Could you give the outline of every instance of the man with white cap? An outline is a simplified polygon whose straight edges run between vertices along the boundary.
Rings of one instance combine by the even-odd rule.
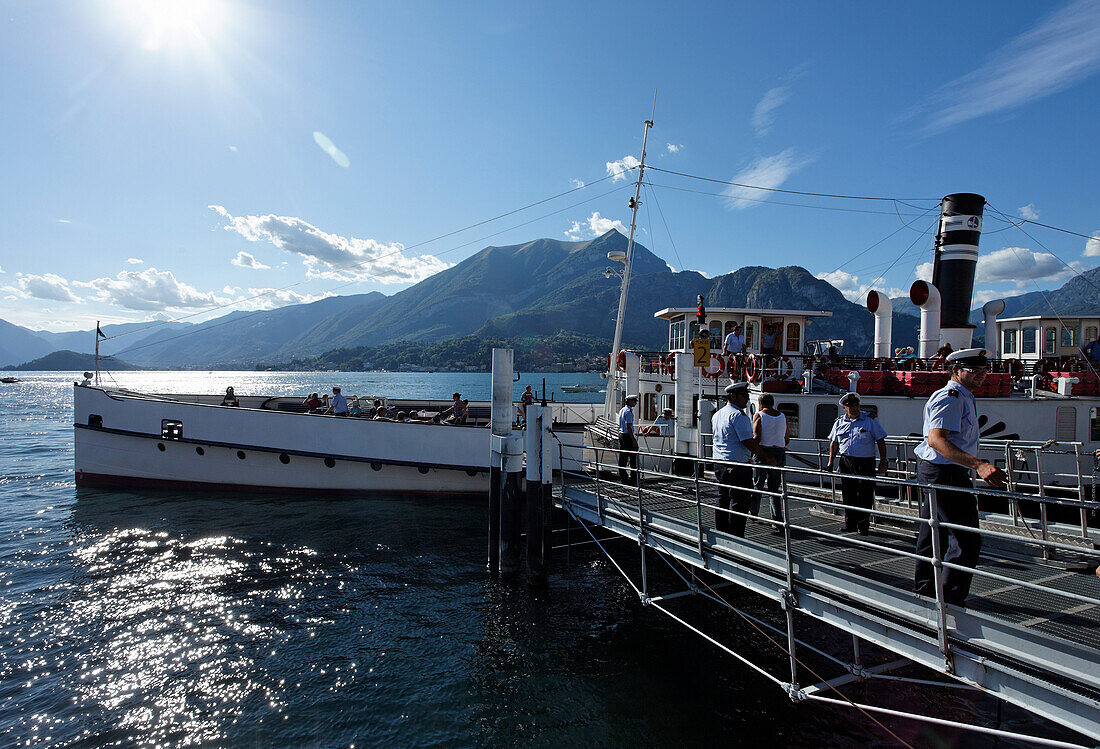
[[[923,433],[926,438],[914,451],[918,458],[917,479],[924,483],[972,488],[971,469],[989,486],[1004,487],[1004,474],[999,468],[977,456],[980,433],[976,403],[972,390],[983,382],[990,368],[985,349],[973,348],[956,351],[946,357],[952,374],[947,385],[933,394],[925,404]],[[977,533],[942,527],[939,531],[939,544],[943,562],[971,568],[976,565],[981,547],[981,536]],[[940,490],[937,494],[938,522],[977,528],[979,524],[977,499],[973,494]],[[945,567],[940,575],[946,603],[961,605],[968,595],[973,573]],[[915,591],[919,594],[935,598],[935,572],[931,561],[917,561],[915,576]],[[925,558],[932,558],[932,530],[928,524],[920,523],[915,553]],[[922,490],[921,519],[930,519],[931,490]]]
[[[841,473],[874,477],[876,445],[879,458],[879,473],[885,474],[887,469],[885,430],[873,415],[860,410],[860,398],[858,394],[849,392],[840,398],[839,403],[845,411],[835,421],[829,436],[830,442],[827,470],[833,470],[835,458],[839,452]],[[854,508],[872,509],[874,496],[874,481],[846,478],[841,479],[843,503],[849,508],[845,512],[844,532],[857,532],[861,535],[868,535],[870,515]]]
[[[762,449],[753,435],[752,423],[744,411],[749,401],[748,382],[731,383],[725,388],[727,404],[712,416],[712,458],[716,461],[729,461],[734,465],[717,464],[715,468],[716,479],[720,485],[715,521],[716,530],[743,537],[748,513],[754,496],[751,491],[753,475],[750,459],[754,453],[769,465],[775,466],[775,459]],[[731,509],[738,514],[730,514]]]
[[[618,413],[618,427],[619,449],[618,463],[620,480],[626,483],[634,483],[637,471],[637,457],[638,443],[634,431],[634,417],[633,406],[638,402],[638,394],[631,393],[626,396],[625,404]],[[633,473],[629,473],[624,469],[628,464],[633,469]]]

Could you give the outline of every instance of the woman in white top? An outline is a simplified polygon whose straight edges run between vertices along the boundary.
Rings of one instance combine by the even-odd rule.
[[[774,397],[766,392],[759,400],[760,408],[753,417],[753,434],[763,450],[775,460],[774,466],[785,467],[786,447],[790,440],[788,427],[785,415],[774,408]],[[778,492],[782,475],[778,471],[764,467],[762,458],[754,454],[752,461],[759,464],[754,470],[754,489]],[[772,520],[783,521],[783,508],[779,498],[774,496],[769,497]],[[761,495],[757,494],[753,498],[749,511],[756,516],[759,512]],[[783,529],[774,525],[773,530],[780,533]]]

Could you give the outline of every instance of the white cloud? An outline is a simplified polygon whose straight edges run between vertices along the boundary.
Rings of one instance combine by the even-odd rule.
[[[269,214],[261,216],[232,216],[223,206],[208,206],[227,221],[226,230],[235,232],[251,242],[267,241],[282,250],[301,256],[308,269],[307,277],[340,280],[370,280],[385,284],[415,283],[453,265],[431,255],[406,256],[401,245],[396,243],[387,245],[372,239],[349,237],[328,233],[299,218]]]
[[[863,304],[869,291],[873,289],[884,293],[889,297],[894,298],[908,294],[905,290],[893,287],[884,287],[880,284],[873,286],[867,283],[862,283],[857,275],[840,270],[815,274],[816,277],[829,283],[839,290],[849,301]]]
[[[612,182],[620,180],[628,180],[630,177],[630,171],[636,168],[640,165],[640,161],[631,155],[626,155],[622,159],[612,162],[606,162],[606,168],[607,174],[612,176]]]
[[[681,144],[666,143],[666,151],[670,153],[678,153],[684,146]]]
[[[1073,271],[1052,254],[1032,251],[1026,248],[1009,247],[979,256],[975,276],[975,283],[1016,282],[1018,287],[1025,287],[1028,281],[1046,281],[1050,282],[1063,281],[1074,275]]]
[[[230,261],[232,265],[244,268],[249,268],[258,270],[271,268],[257,260],[250,253],[239,251],[236,256]]]
[[[229,145],[228,147],[230,151],[234,152],[238,152],[238,148],[234,145]]]
[[[809,159],[798,156],[793,149],[787,149],[777,155],[760,158],[735,176],[731,181],[759,187],[763,190],[731,186],[724,191],[727,208],[741,210],[766,199],[772,189],[780,187],[792,174],[810,163]]]
[[[1083,256],[1088,257],[1095,257],[1100,256],[1100,231],[1098,231],[1093,233],[1091,238],[1087,241]]]
[[[128,258],[127,261],[128,264],[135,265],[143,264],[143,260],[138,258]]]
[[[335,163],[345,169],[350,168],[350,161],[346,155],[323,133],[319,131],[313,131],[313,137],[318,146],[333,159]]]
[[[790,99],[791,92],[789,86],[778,86],[766,92],[755,108],[751,119],[751,123],[758,136],[762,136],[768,133],[775,122],[777,109]]]
[[[56,222],[59,223],[66,224],[70,224],[72,220],[66,219],[57,219]]]
[[[1007,293],[1002,290],[984,288],[986,289],[975,288],[972,297],[971,308],[977,308],[992,300],[1005,298],[1003,297],[1013,295],[1017,292],[1012,291]]]
[[[915,275],[918,280],[923,280],[927,282],[931,282],[933,273],[933,262],[925,262],[916,266],[915,271]]]
[[[0,274],[4,274],[5,272],[2,267],[1,265],[0,267]]]
[[[565,232],[565,236],[574,241],[603,235],[612,229],[616,229],[625,235],[628,231],[621,221],[608,219],[600,216],[599,212],[593,212],[583,223],[579,221],[573,221],[570,229]]]
[[[272,309],[289,305],[310,303],[335,295],[332,291],[317,295],[302,295],[290,290],[270,288],[248,288],[248,300],[236,305],[240,309]]]
[[[75,302],[79,301],[69,288],[69,282],[54,273],[46,273],[42,275],[30,274],[20,274],[17,280],[18,288],[24,295],[40,299],[53,300],[67,302]]]
[[[1100,4],[1092,0],[1076,0],[1051,14],[1037,26],[1013,39],[1001,48],[981,67],[949,83],[931,98],[926,107],[934,110],[925,126],[926,133],[935,133],[984,115],[1018,107],[1060,91],[1093,74],[1100,65]]]
[[[1020,207],[1017,210],[1020,217],[1031,220],[1037,220],[1039,217],[1039,212],[1035,207],[1034,203],[1030,203]]]
[[[581,180],[575,178],[570,180],[572,184],[575,188],[583,188],[586,184]]]
[[[141,271],[121,271],[113,278],[101,278],[86,282],[74,281],[72,286],[89,289],[92,298],[99,302],[114,304],[128,309],[156,311],[166,308],[193,308],[226,303],[231,300],[219,296],[213,292],[201,292],[188,284],[178,281],[170,271],[159,271],[151,266]]]

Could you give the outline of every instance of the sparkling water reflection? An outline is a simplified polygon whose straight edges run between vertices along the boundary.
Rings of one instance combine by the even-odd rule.
[[[72,473],[71,374],[26,375],[26,383],[3,386],[0,425],[0,746],[650,746],[760,743],[809,747],[887,744],[885,734],[856,715],[790,704],[781,693],[695,637],[640,604],[614,570],[594,551],[573,551],[567,567],[559,556],[548,593],[494,583],[484,571],[484,503],[444,497],[409,502],[383,496],[336,499],[222,494],[145,494],[75,489]],[[160,391],[215,392],[302,394],[338,382],[351,392],[440,398],[457,389],[474,398],[488,397],[488,376],[279,373],[126,373],[117,376],[124,386]],[[743,637],[727,616],[687,601],[682,610],[730,638]],[[960,742],[963,735],[893,725],[916,744]],[[600,380],[590,376],[548,375],[548,385]],[[742,603],[761,614],[769,608],[747,596]],[[785,660],[776,652],[769,665],[782,674]],[[955,701],[950,710],[969,714],[974,705]],[[892,699],[904,706],[912,696],[900,691]]]

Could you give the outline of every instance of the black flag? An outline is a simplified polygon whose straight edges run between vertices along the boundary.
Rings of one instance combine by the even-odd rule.
[[[98,337],[101,338],[107,338],[108,336],[104,333],[102,331],[99,324],[97,322],[97,327],[96,332]]]

